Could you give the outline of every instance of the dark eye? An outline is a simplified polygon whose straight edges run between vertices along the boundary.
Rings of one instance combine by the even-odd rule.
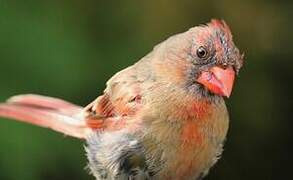
[[[201,46],[197,49],[197,53],[196,51],[198,57],[202,59],[203,59],[207,58],[208,52],[209,51],[205,50],[207,49],[202,46]]]

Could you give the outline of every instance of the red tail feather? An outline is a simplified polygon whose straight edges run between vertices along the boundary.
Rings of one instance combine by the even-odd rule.
[[[23,95],[10,98],[6,104],[0,104],[0,116],[10,118],[29,123],[39,126],[52,129],[58,132],[64,133],[64,134],[78,138],[86,138],[92,129],[87,126],[81,115],[82,111],[82,108],[78,106],[59,99],[48,97],[36,95]]]

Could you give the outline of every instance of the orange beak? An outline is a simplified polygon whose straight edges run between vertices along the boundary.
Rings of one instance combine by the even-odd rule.
[[[223,96],[229,97],[232,91],[234,81],[235,77],[235,72],[232,67],[229,67],[225,69],[216,66],[214,67],[213,67],[207,71],[202,72],[197,80],[197,82],[198,82],[203,85],[209,90],[214,93],[218,95]]]

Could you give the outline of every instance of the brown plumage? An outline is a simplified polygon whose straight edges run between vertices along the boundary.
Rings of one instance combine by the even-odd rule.
[[[173,36],[156,46],[154,50],[135,64],[119,72],[108,81],[104,93],[84,109],[80,107],[58,99],[35,95],[24,95],[13,97],[5,103],[0,105],[0,116],[16,119],[52,129],[74,137],[86,139],[88,145],[86,149],[89,161],[89,166],[94,176],[98,179],[173,179],[177,180],[192,179],[199,179],[205,176],[210,168],[217,160],[222,152],[222,148],[228,129],[228,113],[222,96],[229,97],[232,89],[235,74],[237,74],[243,63],[242,57],[232,40],[231,31],[224,21],[213,20],[206,25],[198,26],[183,33]]]

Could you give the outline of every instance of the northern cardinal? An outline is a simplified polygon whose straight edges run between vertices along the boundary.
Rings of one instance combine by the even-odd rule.
[[[0,104],[0,116],[15,119],[51,129],[73,137],[85,139],[87,143],[86,150],[90,168],[92,173],[98,180],[107,179],[138,179],[179,180],[200,179],[205,176],[221,155],[228,128],[228,114],[223,97],[230,97],[235,76],[237,75],[243,63],[243,57],[232,40],[232,36],[228,25],[222,20],[213,20],[208,24],[194,27],[183,33],[172,36],[158,45],[146,56],[133,65],[117,73],[108,81],[104,94],[84,108],[59,99],[37,95],[21,95],[10,98],[6,103]]]

